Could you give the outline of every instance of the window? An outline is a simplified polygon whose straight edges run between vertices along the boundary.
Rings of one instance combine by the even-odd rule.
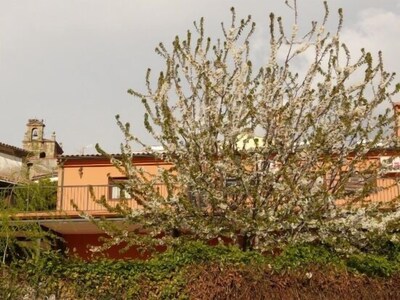
[[[129,192],[130,189],[128,181],[126,178],[110,178],[109,181],[109,185],[110,185],[109,189],[110,199],[131,199],[131,196]]]
[[[349,177],[349,178],[346,184],[345,185],[345,192],[351,194],[358,192],[369,190],[377,186],[376,180],[376,176],[370,173],[364,174],[360,173],[356,173]]]
[[[239,181],[237,178],[233,177],[230,177],[226,178],[225,182],[225,186],[228,187],[233,187],[238,185]]]
[[[385,157],[381,157],[380,160],[382,171],[385,175],[386,174],[400,173],[400,157],[396,157],[384,156]]]
[[[199,191],[197,191],[191,186],[190,186],[187,191],[189,200],[197,207],[203,207],[204,205],[204,203],[202,195]]]

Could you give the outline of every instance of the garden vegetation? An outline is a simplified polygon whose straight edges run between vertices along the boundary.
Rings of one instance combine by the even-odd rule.
[[[121,147],[121,156],[115,157],[98,148],[128,178],[124,188],[142,209],[133,210],[122,204],[112,208],[102,199],[98,199],[110,210],[126,217],[126,227],[115,228],[106,222],[97,223],[111,236],[104,246],[111,247],[120,243],[139,246],[147,250],[156,245],[166,246],[167,250],[142,261],[110,261],[105,258],[86,262],[55,251],[30,252],[3,262],[0,280],[0,299],[46,299],[51,296],[60,299],[344,299],[400,298],[399,203],[365,203],[363,199],[378,188],[369,182],[383,174],[376,164],[363,164],[372,149],[399,146],[393,137],[394,117],[390,105],[400,86],[393,84],[395,74],[385,71],[382,54],[374,55],[364,49],[357,55],[352,55],[340,38],[344,13],[339,9],[337,30],[332,33],[326,29],[329,11],[325,2],[326,13],[321,22],[313,22],[309,31],[300,34],[296,1],[287,1],[294,11],[294,26],[286,31],[280,17],[270,14],[268,51],[264,65],[256,65],[251,59],[251,39],[256,28],[250,16],[239,21],[233,8],[231,23],[222,27],[222,40],[207,37],[203,19],[184,38],[176,37],[170,48],[161,43],[155,51],[165,61],[165,67],[153,85],[150,70],[146,74],[146,92],[128,91],[141,100],[146,110],[144,121],[147,131],[162,147],[161,151],[150,147],[130,132],[130,125],[116,119],[126,138]],[[172,163],[170,168],[160,168],[156,174],[148,172],[132,163],[132,154],[137,143],[158,159]],[[363,178],[365,183],[360,189],[350,190],[345,188],[354,175]],[[305,57],[312,57],[305,71],[299,72],[293,67]],[[141,233],[127,231],[129,224],[141,224]],[[226,241],[212,247],[205,242],[216,238]],[[166,187],[167,193],[163,194],[153,187],[161,185]]]

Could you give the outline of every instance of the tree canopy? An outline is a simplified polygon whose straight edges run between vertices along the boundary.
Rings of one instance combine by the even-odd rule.
[[[306,35],[300,36],[297,21],[298,8],[294,7],[295,23],[288,31],[280,18],[271,13],[269,17],[269,45],[265,63],[256,65],[252,60],[251,43],[256,26],[251,17],[238,20],[232,7],[230,25],[222,24],[222,39],[207,37],[203,18],[194,24],[194,29],[183,38],[177,36],[170,47],[160,43],[155,52],[165,61],[165,67],[154,84],[149,69],[146,75],[146,92],[128,91],[140,99],[145,107],[144,123],[148,132],[163,149],[158,151],[141,141],[131,132],[129,123],[125,124],[117,117],[117,121],[125,136],[125,141],[121,146],[122,158],[111,158],[114,163],[128,178],[131,196],[141,205],[142,209],[132,210],[122,205],[116,208],[127,216],[129,222],[140,223],[151,236],[167,233],[161,240],[168,244],[171,232],[185,231],[197,238],[229,237],[234,240],[240,239],[243,247],[267,248],[290,242],[319,240],[324,241],[343,238],[347,242],[365,237],[364,221],[380,223],[370,231],[386,228],[397,219],[396,210],[383,223],[380,209],[364,207],[363,198],[375,188],[370,179],[379,176],[378,164],[365,162],[370,150],[394,145],[393,134],[394,118],[390,103],[400,86],[392,87],[395,75],[385,70],[381,53],[374,55],[362,48],[355,58],[340,37],[343,21],[343,12],[338,10],[338,26],[334,32],[327,31],[328,8],[325,2],[325,15],[322,22],[313,22]],[[155,156],[172,164],[170,168],[160,168],[156,174],[151,174],[131,163],[134,143],[138,143]],[[119,230],[119,236],[137,243],[144,237]],[[357,175],[365,184],[356,189],[348,189],[348,182]],[[305,57],[309,63],[305,71],[298,72],[294,66],[296,61]],[[154,187],[161,185],[166,187],[166,193],[161,193]],[[345,205],[337,203],[345,198]]]

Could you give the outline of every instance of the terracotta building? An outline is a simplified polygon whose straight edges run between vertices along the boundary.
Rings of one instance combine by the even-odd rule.
[[[110,212],[102,205],[94,200],[103,197],[112,206],[120,202],[123,197],[134,210],[138,208],[137,204],[123,189],[121,184],[126,178],[111,163],[109,159],[101,155],[63,155],[58,158],[58,174],[57,207],[56,211],[26,212],[18,214],[19,219],[34,222],[58,235],[63,242],[63,246],[69,253],[73,253],[85,259],[89,259],[92,255],[90,246],[101,246],[100,238],[105,236],[104,231],[84,216],[85,212],[96,219],[104,218],[116,224],[122,221],[122,217]],[[132,162],[151,173],[156,172],[159,167],[169,167],[170,165],[145,152],[136,152],[132,158]],[[135,247],[124,253],[118,253],[122,246],[112,248],[102,254],[114,258],[132,258],[143,257]],[[160,193],[165,192],[161,185],[159,189]],[[132,229],[138,227],[133,224]]]
[[[100,204],[93,200],[103,197],[111,207],[116,204],[123,198],[127,201],[130,207],[134,209],[140,209],[137,204],[122,188],[125,177],[110,161],[110,159],[102,155],[58,155],[58,175],[57,208],[54,212],[36,212],[21,214],[20,218],[37,222],[43,227],[52,231],[62,238],[66,248],[84,258],[89,258],[91,254],[89,245],[100,245],[99,239],[105,233],[83,215],[88,214],[95,218],[106,218],[117,224],[122,221],[121,216],[111,213]],[[363,200],[366,201],[389,201],[400,197],[400,186],[398,182],[400,175],[400,146],[391,148],[378,148],[369,152],[367,156],[367,162],[376,164],[382,168],[379,177],[373,179],[376,190]],[[60,149],[54,139],[49,141],[43,139],[42,123],[35,120],[30,120],[23,147],[33,150],[36,159],[40,159],[43,155],[52,157],[60,153]],[[158,168],[167,168],[171,165],[156,158],[151,154],[144,152],[136,152],[132,157],[132,163],[143,168],[150,173],[156,173]],[[351,177],[348,184],[345,188],[352,191],[362,188],[366,179],[356,175]],[[125,254],[120,254],[117,248],[113,248],[106,253],[111,257],[135,257],[140,256],[134,247]],[[398,127],[396,133],[400,140],[400,104],[395,104],[395,109],[399,117]],[[156,186],[160,193],[164,193],[164,186]]]

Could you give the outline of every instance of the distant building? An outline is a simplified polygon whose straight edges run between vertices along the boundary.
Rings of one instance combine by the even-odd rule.
[[[0,142],[0,187],[10,186],[27,178],[26,160],[29,154],[29,151],[13,146]]]
[[[101,220],[106,219],[117,227],[125,221],[126,217],[117,211],[109,210],[97,200],[101,199],[107,203],[108,207],[115,207],[119,204],[129,208],[133,211],[141,209],[141,204],[136,200],[146,196],[146,191],[140,190],[141,186],[133,186],[123,171],[115,166],[108,156],[98,154],[88,155],[58,155],[58,172],[57,203],[53,211],[29,211],[20,213],[15,217],[25,221],[38,224],[62,238],[66,250],[85,259],[91,259],[91,252],[89,246],[99,247],[103,245],[101,238],[107,237],[106,231],[93,223],[91,218]],[[400,200],[400,146],[394,147],[378,147],[368,152],[363,163],[378,166],[377,176],[361,176],[355,173],[350,176],[344,190],[349,193],[361,191],[367,183],[373,187],[370,193],[363,198],[362,202],[384,202],[389,203]],[[36,120],[29,120],[23,148],[33,153],[27,162],[34,164],[31,168],[43,166],[40,160],[53,159],[56,154],[62,152],[54,138],[48,141],[43,138],[43,122]],[[145,174],[154,175],[159,173],[160,169],[171,169],[173,165],[148,152],[137,152],[132,154],[132,164],[136,167],[142,169]],[[111,258],[145,258],[136,246],[132,246],[124,253],[119,252],[126,244],[115,246],[101,253]],[[238,147],[245,150],[250,150],[256,147],[264,147],[264,141],[260,138],[247,135],[243,135],[238,142]],[[165,185],[158,183],[154,183],[153,189],[162,197],[166,197],[170,193]],[[398,124],[395,133],[400,141],[400,103],[394,105],[394,110],[398,117]],[[145,232],[141,224],[132,224],[127,230],[141,233]],[[321,179],[321,184],[332,182],[332,178],[328,172]],[[337,205],[345,204],[350,198],[335,201]],[[197,201],[188,189],[188,200]],[[236,178],[226,180],[226,184],[235,184]],[[279,170],[278,164],[270,171]],[[273,163],[273,158],[267,157],[269,163]],[[53,167],[52,162],[44,165]],[[161,147],[152,150],[163,151]],[[118,158],[119,154],[115,154],[111,157]],[[352,160],[352,153],[347,159]],[[342,173],[346,176],[345,169]]]
[[[50,140],[44,137],[44,129],[45,125],[43,120],[33,119],[29,119],[26,125],[26,130],[22,144],[22,148],[10,145],[0,142],[0,188],[31,180],[35,181],[44,178],[48,178],[52,180],[57,180],[57,174],[58,170],[57,163],[57,156],[63,153],[61,146],[57,141],[54,132]]]
[[[44,135],[44,129],[45,125],[43,120],[33,119],[29,119],[26,125],[26,130],[23,141],[23,149],[29,152],[30,154],[27,158],[27,164],[29,173],[29,177],[31,180],[35,180],[43,178],[57,178],[57,156],[62,154],[63,151],[60,145],[56,140],[55,132],[52,133],[51,139],[46,139]]]
[[[93,199],[104,198],[111,207],[124,202],[134,210],[141,208],[128,192],[129,188],[126,176],[112,164],[109,157],[98,154],[92,155],[65,155],[59,156],[59,171],[57,193],[57,202],[56,209],[52,211],[23,212],[17,215],[17,218],[39,224],[42,228],[46,228],[61,238],[64,248],[70,253],[85,259],[92,259],[92,253],[89,246],[100,246],[104,244],[101,238],[107,238],[106,232],[84,216],[82,211],[97,219],[106,219],[116,225],[124,223],[124,218],[117,213],[108,211],[104,206]],[[144,152],[137,152],[132,155],[132,163],[141,167],[151,174],[156,174],[159,168],[171,168],[171,164],[161,160],[150,153]],[[133,246],[121,254],[120,250],[124,248],[125,244],[110,248],[99,255],[105,255],[110,258],[146,258],[148,254],[140,252],[138,246]],[[153,187],[164,196],[168,193],[166,187],[160,184]],[[141,224],[132,224],[128,230],[141,230]],[[116,153],[113,157],[119,157]]]

